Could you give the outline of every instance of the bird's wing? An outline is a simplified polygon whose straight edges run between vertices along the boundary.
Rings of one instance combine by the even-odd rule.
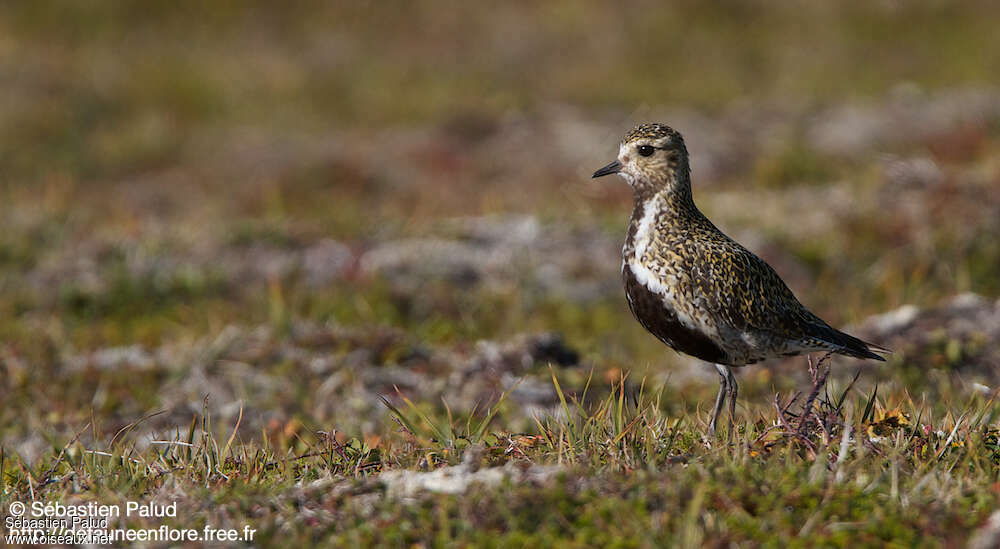
[[[737,330],[765,333],[774,338],[784,340],[805,350],[831,350],[856,357],[880,359],[868,346],[866,342],[835,329],[804,307],[769,264],[725,235],[720,238],[706,242],[693,273],[706,302],[705,306],[720,322]]]
[[[738,330],[750,328],[779,333],[790,338],[797,338],[805,335],[800,326],[807,312],[773,269],[759,257],[724,235],[717,239],[703,240],[691,273],[704,300],[704,307],[721,322]]]

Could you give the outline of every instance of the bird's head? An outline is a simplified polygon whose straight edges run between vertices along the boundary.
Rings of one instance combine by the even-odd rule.
[[[658,193],[662,190],[689,192],[689,172],[688,155],[683,138],[680,133],[668,126],[656,123],[639,124],[626,134],[620,145],[617,160],[601,168],[593,174],[594,178],[617,173],[623,177],[638,194]]]

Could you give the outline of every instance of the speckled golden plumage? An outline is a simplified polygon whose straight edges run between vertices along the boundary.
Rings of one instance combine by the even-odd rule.
[[[620,146],[618,160],[595,172],[594,177],[617,173],[625,178],[634,190],[634,208],[623,252],[622,273],[630,309],[644,327],[675,350],[715,363],[721,376],[720,391],[710,429],[714,433],[717,417],[728,393],[731,417],[738,387],[730,369],[770,358],[825,350],[854,357],[882,360],[865,342],[833,328],[804,307],[767,263],[720,231],[697,208],[692,198],[688,154],[681,134],[663,124],[642,124],[627,133]]]

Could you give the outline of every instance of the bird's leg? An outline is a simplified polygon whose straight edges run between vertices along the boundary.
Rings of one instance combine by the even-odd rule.
[[[726,396],[729,391],[728,385],[729,383],[729,376],[727,376],[728,367],[716,364],[720,377],[720,388],[718,393],[709,427],[709,436],[714,438],[716,430],[718,417],[724,405]]]
[[[738,384],[731,368],[727,368],[727,383],[729,391],[729,408],[730,430],[730,436],[734,434],[736,430],[735,419],[735,411],[738,392]]]

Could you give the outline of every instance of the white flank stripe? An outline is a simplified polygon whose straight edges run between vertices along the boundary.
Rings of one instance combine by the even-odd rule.
[[[664,306],[670,308],[676,315],[679,321],[688,328],[699,330],[711,337],[715,335],[715,331],[706,326],[701,325],[683,309],[676,306],[676,293],[670,282],[676,282],[673,276],[667,277],[661,273],[650,269],[641,260],[651,245],[656,229],[655,224],[657,216],[663,206],[663,194],[657,194],[643,205],[643,213],[635,234],[633,255],[627,259],[627,264],[638,282],[654,293],[663,297]]]
[[[643,209],[643,215],[637,228],[635,236],[634,257],[637,260],[644,255],[652,239],[652,234],[657,215],[662,207],[662,194],[657,194],[644,204]]]

